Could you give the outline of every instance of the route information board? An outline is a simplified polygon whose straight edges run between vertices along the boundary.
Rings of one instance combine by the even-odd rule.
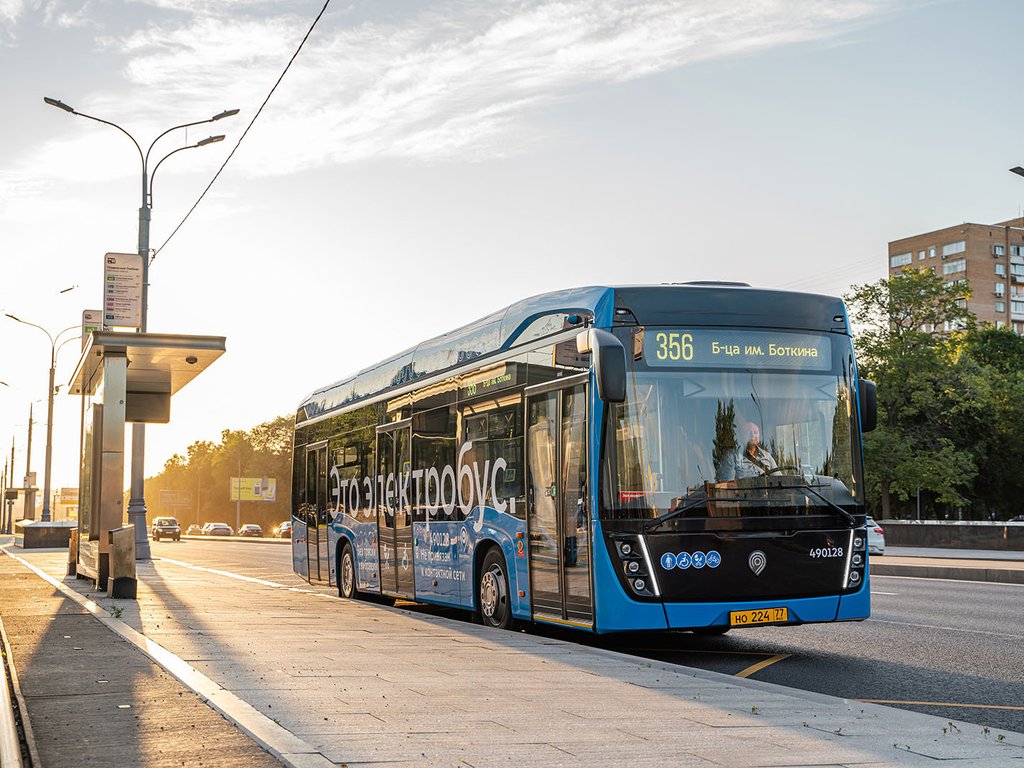
[[[108,327],[131,327],[137,329],[141,327],[141,314],[143,271],[142,259],[138,254],[106,253],[104,260],[104,325]]]

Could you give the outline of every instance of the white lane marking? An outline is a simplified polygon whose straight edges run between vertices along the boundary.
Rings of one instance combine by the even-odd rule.
[[[876,591],[872,590],[870,595],[898,596],[898,593],[892,592],[888,592]]]
[[[985,635],[1003,638],[1013,638],[1024,639],[1024,635],[1008,633],[993,632],[984,630],[917,623],[904,621],[898,621],[882,619],[871,617],[867,621],[873,622],[895,624],[895,625],[930,629],[935,630],[959,632],[963,633]]]
[[[1011,587],[1022,588],[1024,584],[1020,584],[1008,582],[979,581],[973,580],[936,578],[928,577],[882,575],[870,574],[871,580],[878,579],[896,579],[913,580],[929,582],[938,582],[970,584]]]
[[[0,547],[0,552],[18,561],[67,597],[80,605],[110,629],[135,646],[172,676],[199,696],[210,706],[290,768],[327,768],[337,765],[323,756],[321,752],[254,708],[249,704],[196,669],[175,654],[111,615],[97,604],[4,547]],[[239,579],[273,585],[272,583],[235,575]]]
[[[253,577],[246,576],[227,571],[201,566],[165,557],[160,557],[160,560],[183,567],[199,571],[213,574],[270,587],[285,589],[297,589],[283,584]]]

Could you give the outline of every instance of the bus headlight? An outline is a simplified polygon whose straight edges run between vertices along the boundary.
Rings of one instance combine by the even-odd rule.
[[[648,598],[660,596],[656,576],[653,572],[650,556],[643,537],[633,534],[618,534],[612,540],[614,544],[613,553],[618,555],[627,591],[632,592],[634,596]]]

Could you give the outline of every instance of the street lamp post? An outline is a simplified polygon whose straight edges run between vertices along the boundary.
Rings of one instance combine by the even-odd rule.
[[[53,411],[55,388],[55,368],[57,352],[59,348],[57,343],[61,336],[69,331],[79,329],[77,325],[66,328],[54,335],[41,326],[20,319],[6,312],[6,317],[19,323],[39,329],[47,336],[51,343],[51,363],[49,371],[48,406],[46,446],[45,452],[43,503],[41,518],[42,522],[51,522],[50,495],[52,451]]]
[[[149,170],[149,156],[157,142],[166,135],[176,130],[213,122],[238,114],[238,109],[225,110],[207,119],[173,126],[157,136],[144,154],[135,138],[127,131],[115,123],[77,111],[72,107],[56,99],[44,97],[44,102],[71,114],[83,117],[115,128],[128,137],[136,148],[140,157],[142,174],[141,203],[139,210],[138,252],[142,262],[142,285],[139,332],[147,332],[148,291],[149,285],[148,277],[150,252],[149,241],[152,203],[152,181],[160,164],[170,156],[186,149],[201,147],[224,140],[224,135],[212,136],[190,145],[180,147],[163,156],[155,165],[151,174]],[[131,487],[128,511],[128,523],[135,526],[136,557],[139,561],[150,559],[150,549],[146,529],[146,509],[144,495],[144,470],[145,424],[138,421],[132,425]]]

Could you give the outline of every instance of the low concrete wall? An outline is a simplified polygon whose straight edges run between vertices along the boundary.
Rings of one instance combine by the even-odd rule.
[[[77,523],[73,521],[66,521],[43,523],[44,522],[23,520],[15,522],[16,533],[24,549],[43,548],[68,548],[72,529],[77,528]]]
[[[886,520],[880,522],[885,532],[887,546],[906,547],[927,547],[1011,551],[1024,551],[1024,523],[1008,523]]]

